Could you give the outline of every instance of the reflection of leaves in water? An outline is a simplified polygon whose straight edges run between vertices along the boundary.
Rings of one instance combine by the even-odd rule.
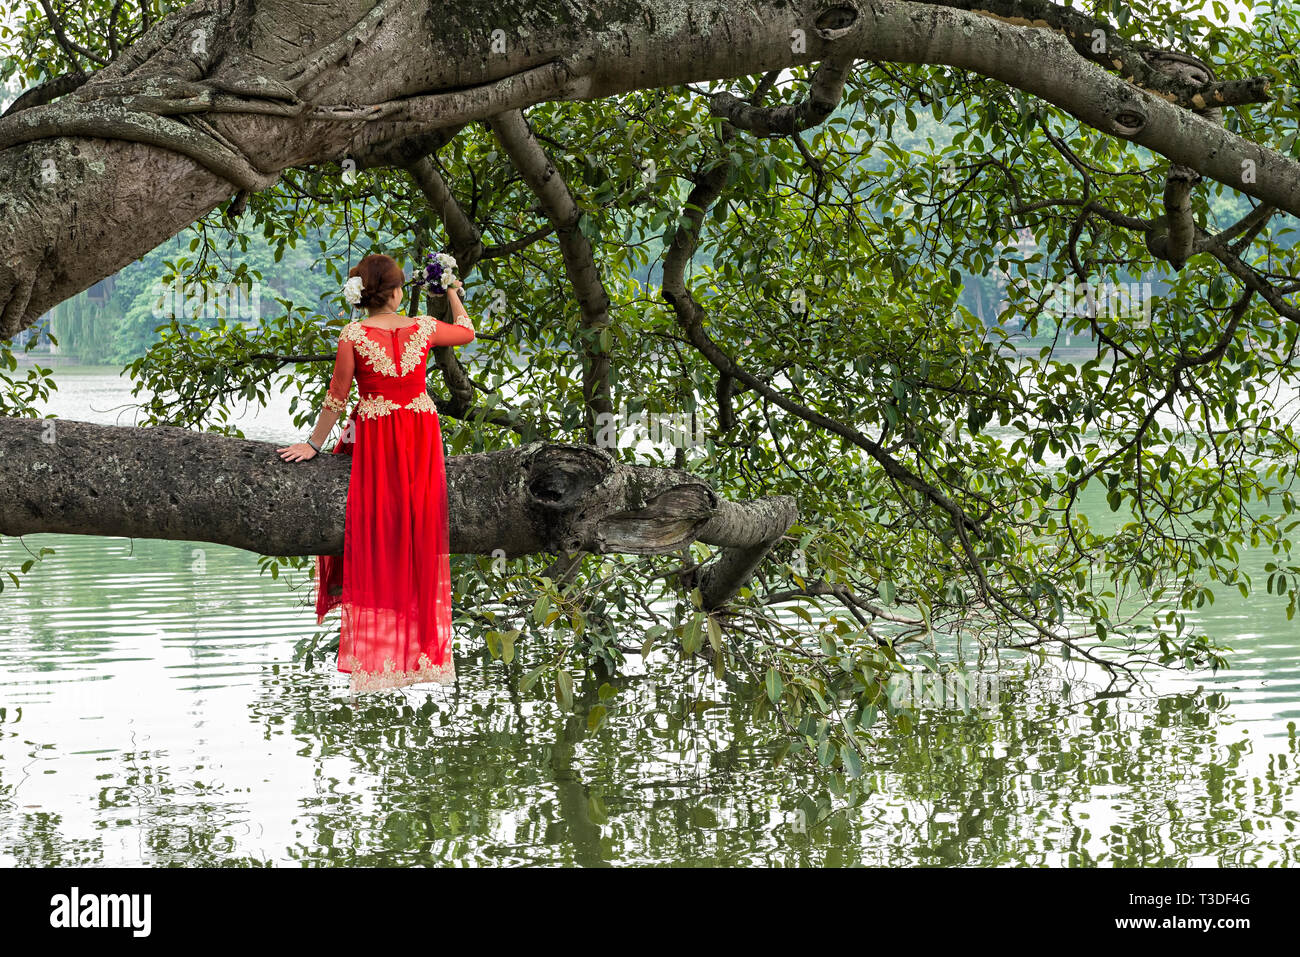
[[[1293,733],[1284,753],[1269,755],[1265,776],[1252,777],[1245,763],[1253,747],[1241,728],[1220,719],[1226,704],[1221,695],[1180,694],[1151,698],[1103,698],[1073,710],[1058,697],[1060,683],[1043,680],[1021,686],[1002,698],[998,714],[990,720],[953,721],[943,716],[919,722],[911,737],[893,736],[880,744],[889,766],[882,788],[898,798],[903,812],[884,811],[876,823],[883,828],[870,863],[997,864],[1043,864],[1127,866],[1249,865],[1265,861],[1290,861],[1294,853],[1290,827],[1296,821],[1296,741]]]
[[[993,864],[1154,865],[1287,859],[1285,824],[1295,805],[1294,738],[1258,783],[1244,769],[1250,747],[1220,718],[1221,696],[1193,695],[1069,702],[1061,697],[1062,685],[1041,676],[1004,682],[995,714],[921,710],[910,735],[892,731],[872,744],[876,793],[863,808],[833,814],[816,824],[815,802],[833,803],[814,777],[788,765],[772,768],[768,749],[754,746],[747,712],[731,693],[703,684],[694,693],[658,684],[632,707],[625,684],[619,717],[591,734],[584,714],[599,698],[595,684],[575,690],[575,713],[560,716],[544,692],[522,697],[513,683],[466,660],[457,691],[422,700],[389,695],[328,699],[320,682],[291,673],[267,683],[255,712],[271,733],[285,733],[284,719],[320,770],[319,795],[305,801],[299,822],[311,837],[286,851],[296,861],[368,865],[471,861],[597,864],[605,862],[845,864]],[[729,707],[694,709],[691,701],[719,699]],[[672,713],[699,715],[684,723],[670,719]]]
[[[138,832],[140,863],[148,865],[183,863],[194,867],[265,863],[255,858],[241,859],[237,854],[237,839],[227,829],[228,822],[239,814],[243,801],[229,798],[221,784],[213,783],[208,775],[188,766],[176,768],[172,755],[162,751],[124,751],[115,755],[118,785],[101,787],[95,798],[95,808],[99,821],[111,820],[116,827],[130,826]],[[105,864],[104,837],[80,838],[66,836],[64,815],[21,805],[21,788],[4,780],[5,765],[0,764],[0,822],[0,853],[19,866],[93,866]],[[6,724],[0,723],[1,734],[13,734]],[[189,772],[202,775],[191,780],[182,779]]]
[[[20,767],[0,767],[0,853],[20,865],[101,864],[114,829],[130,829],[141,863],[207,865],[307,864],[368,866],[452,863],[624,863],[838,865],[1155,865],[1291,863],[1298,780],[1296,737],[1262,746],[1224,717],[1222,696],[1199,694],[1085,700],[1089,692],[1039,674],[1004,679],[995,712],[918,710],[909,735],[878,725],[865,772],[877,789],[864,806],[818,819],[817,804],[839,806],[814,777],[791,765],[772,766],[770,748],[755,745],[749,716],[732,692],[706,679],[646,685],[618,677],[617,714],[592,733],[585,713],[601,699],[598,683],[575,687],[575,713],[562,715],[544,690],[522,696],[515,678],[533,663],[502,666],[462,657],[459,686],[425,695],[402,692],[332,697],[321,669],[267,668],[248,716],[267,737],[288,736],[315,772],[316,790],[294,792],[293,830],[302,835],[286,848],[257,840],[262,821],[250,818],[248,794],[223,780],[220,767],[201,769],[165,752],[135,751],[115,755],[114,786],[100,789],[95,810],[106,837],[71,838],[65,815],[21,804]],[[283,790],[273,767],[264,788]],[[694,708],[694,701],[718,701],[726,707]],[[17,734],[12,720],[0,734]]]

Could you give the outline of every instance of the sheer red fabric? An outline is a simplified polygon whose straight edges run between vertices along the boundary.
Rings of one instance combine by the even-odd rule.
[[[471,330],[421,315],[408,325],[389,330],[350,322],[342,331],[326,406],[344,411],[354,379],[360,396],[332,452],[352,456],[346,511],[343,556],[318,556],[316,610],[319,624],[336,607],[342,610],[337,670],[349,674],[352,691],[367,691],[425,682],[448,684],[455,680],[451,641],[451,603],[448,506],[444,451],[439,419],[426,387],[426,360],[432,345],[463,345],[475,337]]]

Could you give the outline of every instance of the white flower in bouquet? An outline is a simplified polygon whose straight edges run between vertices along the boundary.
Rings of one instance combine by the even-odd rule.
[[[446,253],[429,253],[426,257],[426,263],[423,270],[423,275],[414,279],[415,284],[427,287],[430,293],[444,294],[447,288],[451,287],[458,279],[455,273],[457,262],[454,257]]]

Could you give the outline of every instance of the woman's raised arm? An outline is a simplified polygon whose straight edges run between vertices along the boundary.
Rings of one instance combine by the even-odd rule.
[[[474,340],[476,334],[473,325],[465,308],[460,299],[458,291],[462,284],[458,279],[446,292],[448,303],[453,320],[449,323],[436,320],[435,330],[432,345],[437,346],[454,346],[463,345]]]
[[[447,323],[435,319],[436,324],[432,344],[436,346],[457,346],[467,344],[475,339],[475,332],[472,325]],[[464,321],[468,323],[468,318]]]

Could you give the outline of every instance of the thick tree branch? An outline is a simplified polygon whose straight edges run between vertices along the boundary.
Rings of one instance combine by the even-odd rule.
[[[773,107],[761,107],[727,92],[716,93],[711,97],[710,110],[713,115],[726,118],[735,127],[759,136],[792,135],[824,122],[841,100],[845,83],[856,61],[851,52],[837,51],[819,65],[811,79],[808,95],[796,103]]]
[[[212,542],[272,555],[342,554],[350,459],[344,455],[328,455],[293,465],[279,459],[274,444],[198,433],[172,427],[122,428],[58,419],[0,419],[0,485],[9,491],[0,505],[0,536],[52,532]],[[504,556],[578,551],[648,555],[670,554],[695,541],[720,547],[702,586],[709,608],[722,604],[749,579],[757,563],[798,517],[792,497],[779,495],[745,503],[724,501],[706,482],[684,471],[621,463],[605,450],[583,445],[536,442],[510,450],[448,457],[446,464],[452,552]]]
[[[600,415],[613,415],[610,379],[610,361],[608,351],[600,345],[600,334],[609,324],[610,300],[601,277],[590,242],[580,226],[582,212],[563,179],[533,134],[520,110],[514,110],[489,118],[488,124],[528,187],[536,194],[555,229],[566,274],[579,306],[581,338],[580,351],[583,363],[583,391],[588,441],[593,441],[600,428]]]
[[[1269,77],[1255,77],[1237,81],[1203,84],[1163,70],[1157,61],[1164,53],[1147,45],[1134,44],[1123,38],[1108,21],[1092,18],[1072,7],[1041,0],[923,0],[967,11],[1019,26],[1031,26],[1052,31],[1070,43],[1077,55],[1119,75],[1128,82],[1186,109],[1198,110],[1216,106],[1227,106],[1266,101],[1271,93]]]
[[[1148,236],[1148,247],[1170,262],[1175,270],[1180,270],[1193,253],[1196,233],[1192,204],[1192,189],[1201,179],[1200,173],[1188,166],[1174,163],[1167,173],[1163,201],[1165,210],[1162,232]],[[1214,70],[1199,59],[1184,54],[1163,53],[1154,58],[1155,67],[1163,74],[1175,76],[1187,83],[1204,86],[1215,80]],[[1222,123],[1222,108],[1212,107],[1194,111],[1214,123]]]

